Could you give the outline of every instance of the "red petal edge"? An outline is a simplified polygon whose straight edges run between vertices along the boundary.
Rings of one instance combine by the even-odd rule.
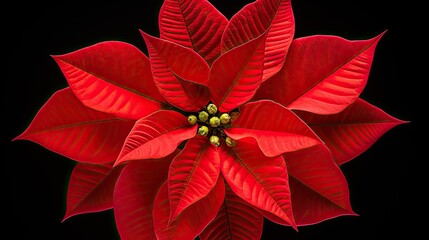
[[[116,168],[112,168],[113,162],[105,164],[92,164],[78,163],[74,168],[69,182],[67,196],[67,207],[65,215],[62,221],[79,214],[92,213],[107,210],[113,208],[113,193],[115,184],[118,177],[122,170],[122,166]]]
[[[210,72],[209,82],[212,102],[218,106],[219,111],[224,112],[228,112],[249,101],[254,95],[258,89],[261,83],[263,70],[264,46],[264,41],[266,37],[266,33],[259,37],[227,52],[221,56],[214,62]]]
[[[238,141],[237,146],[230,148],[222,145],[219,149],[222,164],[221,171],[232,191],[245,201],[255,207],[271,213],[277,217],[288,223],[296,229],[296,225],[294,219],[292,211],[292,205],[287,172],[286,165],[282,156],[273,157],[271,158],[267,157],[256,147],[255,143],[250,144],[242,141]]]
[[[290,0],[259,0],[247,5],[232,17],[222,37],[222,51],[226,52],[255,38],[268,31],[267,37],[265,43],[264,71],[262,82],[267,80],[281,69],[285,61],[289,47],[293,39],[295,27],[294,17]]]
[[[353,41],[334,36],[317,35],[295,39],[292,43],[286,61],[282,70],[268,81],[263,83],[256,94],[254,99],[270,99],[279,103],[291,109],[306,111],[318,114],[334,114],[343,110],[357,99],[363,90],[367,82],[375,51],[377,44],[385,32],[369,40],[357,40]]]
[[[195,136],[197,129],[197,125],[190,125],[186,117],[176,111],[166,110],[161,110],[137,121],[126,139],[118,159],[115,163],[115,166],[130,160],[154,159],[165,157],[174,151],[180,143]]]
[[[257,210],[235,194],[231,190],[227,184],[226,186],[226,192],[225,199],[216,217],[204,230],[199,236],[201,240],[210,240],[214,239],[219,240],[243,239],[254,240],[259,240],[262,234],[264,219],[262,215]]]
[[[218,153],[216,147],[208,141],[207,137],[197,135],[193,138],[188,140],[180,154],[175,157],[169,169],[168,186],[168,192],[170,204],[170,222],[177,218],[181,212],[199,200],[205,197],[212,190],[216,183],[220,172],[220,162]]]
[[[126,164],[120,176],[117,181],[114,191],[113,198],[114,214],[117,228],[122,240],[139,240],[156,239],[152,215],[155,196],[163,182],[167,179],[169,165],[174,157],[181,151],[177,150],[171,154],[162,159],[138,161],[133,161]]]
[[[87,106],[96,110],[113,114],[119,117],[135,120],[147,115],[157,110],[165,108],[165,101],[159,93],[154,83],[150,69],[149,60],[146,55],[133,45],[124,42],[114,41],[106,41],[66,54],[52,56],[62,71],[67,80],[70,87],[82,103]]]
[[[153,217],[155,232],[158,239],[169,240],[175,240],[179,239],[188,240],[192,240],[196,238],[216,216],[223,202],[225,195],[225,187],[223,178],[219,177],[215,186],[207,196],[195,203],[182,212],[182,214],[173,222],[169,223],[170,215],[169,200],[167,183],[163,184],[156,196],[154,204]]]
[[[278,156],[286,152],[289,152],[313,146],[317,144],[323,144],[312,130],[299,118],[290,110],[281,105],[269,100],[262,100],[248,103],[240,107],[240,115],[232,123],[230,128],[225,129],[226,134],[233,139],[237,140],[250,137],[256,140],[259,147],[266,156],[271,157]]]
[[[222,34],[228,22],[225,16],[214,7],[209,1],[205,0],[196,1],[188,0],[179,1],[175,0],[165,0],[161,8],[159,16],[159,22],[160,38],[172,41],[185,47],[188,47],[197,52],[210,64],[218,57],[220,56],[221,48],[220,42]]]
[[[94,110],[83,105],[72,92],[69,88],[65,88],[54,93],[40,109],[28,127],[21,135],[17,136],[14,140],[27,140],[32,141],[54,152],[76,161],[81,162],[98,164],[115,161],[119,153],[123,143],[134,123],[133,121],[117,118],[116,116]]]
[[[393,117],[388,114],[379,108],[369,103],[359,97],[356,101],[343,111],[337,114],[329,115],[318,115],[300,111],[295,111],[315,132],[326,144],[332,152],[334,160],[340,165],[349,161],[357,157],[368,149],[382,136],[387,132],[394,127],[408,122]]]

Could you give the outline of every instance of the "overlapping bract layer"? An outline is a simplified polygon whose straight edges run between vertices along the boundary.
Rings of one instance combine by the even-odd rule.
[[[368,79],[376,47],[384,33],[367,40],[349,40],[334,36],[318,35],[294,39],[295,23],[290,0],[257,0],[245,6],[229,20],[206,0],[165,0],[160,10],[159,19],[160,36],[156,37],[140,31],[149,51],[149,57],[130,44],[117,41],[102,42],[67,54],[53,56],[70,86],[56,92],[39,111],[27,129],[16,138],[33,141],[48,149],[78,162],[71,176],[67,197],[67,209],[64,219],[80,214],[113,209],[118,230],[122,239],[205,239],[257,239],[261,237],[264,217],[276,223],[296,228],[344,215],[355,215],[350,204],[347,182],[340,169],[340,165],[353,159],[366,150],[385,133],[394,127],[406,122],[393,117],[360,98]],[[219,147],[210,143],[208,137],[197,134],[197,128],[202,122],[193,125],[188,122],[186,114],[194,114],[204,109],[210,102],[216,104],[220,113],[239,112],[239,116],[215,132],[222,138]],[[225,136],[233,140],[235,145],[226,145]]]

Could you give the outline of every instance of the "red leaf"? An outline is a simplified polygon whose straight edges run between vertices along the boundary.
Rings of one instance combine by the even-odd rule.
[[[260,85],[262,78],[264,51],[264,44],[266,33],[257,38],[226,53],[221,56],[214,62],[210,73],[209,82],[212,100],[218,107],[219,111],[224,112],[228,112],[246,102],[252,98]]]
[[[182,214],[173,222],[169,223],[170,215],[168,188],[167,183],[163,184],[155,198],[153,216],[154,228],[158,239],[169,240],[194,240],[216,216],[223,202],[225,195],[225,187],[223,178],[219,177],[215,186],[207,196],[192,205],[182,212]]]
[[[248,137],[254,138],[257,142],[259,147],[267,157],[272,157],[280,155],[286,152],[290,152],[309,147],[322,143],[309,127],[290,110],[274,102],[267,100],[260,100],[260,101],[248,103],[240,107],[240,114],[238,118],[232,122],[231,128],[225,129],[225,133],[230,137],[237,140]]]
[[[335,161],[340,165],[353,159],[365,151],[370,147],[384,134],[397,125],[402,124],[407,122],[393,117],[389,115],[382,110],[359,98],[345,110],[337,114],[331,115],[319,115],[297,111],[297,113],[316,133],[326,144],[332,152]]]
[[[161,8],[159,16],[159,23],[160,37],[171,41],[194,50],[197,52],[210,64],[220,55],[221,49],[220,43],[222,34],[228,22],[224,15],[217,10],[211,3],[206,0],[195,1],[189,0],[165,0]]]
[[[345,215],[356,215],[351,208],[347,181],[339,167],[335,164],[329,151],[326,146],[320,145],[298,151],[284,154],[283,156],[286,162],[287,168],[290,176],[289,180],[292,198],[294,218],[298,226],[315,224],[325,220]],[[265,217],[279,224],[290,225],[284,221],[270,215],[264,214]]]
[[[265,53],[264,64],[263,81],[267,80],[281,69],[284,63],[290,45],[293,39],[295,30],[295,25],[292,8],[290,0],[259,0],[247,5],[232,17],[225,30],[222,40],[222,51],[225,52],[249,41],[259,36],[268,30],[265,46]]]
[[[114,165],[117,165],[130,160],[154,159],[164,157],[172,153],[182,141],[186,140],[195,136],[198,126],[196,125],[191,126],[186,117],[177,112],[168,110],[161,110],[137,121],[126,139],[118,159]]]
[[[262,99],[267,98],[277,102],[291,109],[307,111],[318,114],[334,114],[340,112],[357,99],[364,88],[367,82],[376,46],[378,42],[384,33],[368,40],[358,40],[352,41],[334,36],[312,36],[294,40],[289,51],[285,64],[282,70],[269,81],[261,85],[260,89],[256,94],[255,99]]]
[[[163,159],[148,161],[133,161],[126,164],[120,176],[117,181],[114,191],[114,209],[115,219],[118,231],[122,240],[139,240],[156,239],[153,224],[152,215],[155,196],[163,182],[166,180],[169,166],[172,159],[181,151],[177,150]]]
[[[95,44],[91,46],[63,55],[56,55],[52,56],[60,67],[70,86],[73,91],[83,104],[96,110],[114,114],[120,117],[132,119],[136,120],[164,107],[164,100],[154,85],[149,63],[147,56],[134,46],[127,43],[115,41],[108,41]]]
[[[69,88],[65,88],[54,93],[38,112],[28,128],[13,140],[30,140],[52,151],[79,162],[96,163],[111,162],[115,160],[119,153],[123,142],[134,124],[134,122],[120,119],[110,114],[99,112],[84,106],[75,96]]]
[[[196,136],[188,141],[180,154],[175,157],[170,167],[168,181],[168,192],[170,204],[170,222],[178,217],[181,212],[199,200],[205,197],[214,188],[220,172],[220,162],[218,153],[216,147],[210,143],[206,137]]]
[[[216,217],[204,230],[199,236],[201,240],[210,240],[214,239],[219,240],[244,239],[253,240],[259,240],[262,234],[264,219],[262,215],[256,210],[231,191],[229,187],[227,187],[226,192],[225,199]]]
[[[185,111],[199,111],[209,102],[209,92],[207,87],[210,68],[203,58],[192,50],[169,41],[153,37],[141,31],[143,37],[149,50],[151,66],[154,80],[160,92],[167,102]],[[193,90],[188,89],[190,85],[195,85]]]
[[[270,158],[265,156],[255,145],[239,141],[235,147],[229,148],[222,145],[219,151],[222,164],[221,171],[227,182],[235,194],[253,206],[271,213],[281,219],[287,222],[295,228],[295,223],[292,212],[292,206],[288,180],[288,175],[283,157],[279,156]]]
[[[116,168],[112,168],[113,162],[112,163],[100,164],[96,165],[90,164],[79,163],[75,166],[70,179],[67,195],[67,209],[63,221],[75,215],[102,211],[113,208],[113,194],[115,183],[123,167]]]

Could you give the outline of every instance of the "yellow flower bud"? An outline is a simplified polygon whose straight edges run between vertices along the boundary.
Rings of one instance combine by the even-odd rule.
[[[203,125],[204,126],[200,126],[198,130],[198,134],[202,136],[207,136],[209,131],[208,127]]]
[[[207,109],[208,113],[212,115],[216,114],[218,109],[217,108],[215,104],[209,104],[207,107]]]
[[[212,135],[212,137],[211,135],[209,139],[210,143],[211,143],[216,146],[219,146],[220,144],[220,140],[218,136],[214,135]]]
[[[197,122],[197,117],[194,115],[189,115],[188,117],[188,121],[191,125],[195,125]]]
[[[212,127],[218,127],[220,124],[220,119],[217,117],[212,117],[209,122]]]
[[[224,113],[220,116],[220,122],[223,124],[228,124],[230,121],[231,117],[228,115],[230,114]]]
[[[227,137],[226,137],[225,141],[227,145],[227,146],[232,147],[236,146],[237,142],[238,141],[231,139],[233,138]]]
[[[206,112],[204,111],[200,111],[202,112],[199,112],[199,116],[198,117],[200,121],[205,122],[208,120],[209,116],[210,115]]]

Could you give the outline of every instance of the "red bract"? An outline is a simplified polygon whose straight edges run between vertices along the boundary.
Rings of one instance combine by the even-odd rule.
[[[247,5],[228,20],[206,0],[165,0],[160,10],[159,19],[160,37],[141,32],[149,57],[131,44],[118,41],[106,41],[66,54],[53,56],[70,86],[56,92],[39,111],[29,126],[17,139],[29,140],[78,162],[71,176],[64,219],[80,214],[101,211],[113,208],[120,239],[257,239],[261,237],[264,219],[293,228],[313,224],[343,215],[355,215],[349,200],[349,188],[339,166],[364,152],[386,132],[405,121],[395,118],[360,98],[368,79],[376,47],[385,32],[366,40],[348,40],[336,36],[318,35],[294,39],[294,18],[290,0],[258,0]]]

